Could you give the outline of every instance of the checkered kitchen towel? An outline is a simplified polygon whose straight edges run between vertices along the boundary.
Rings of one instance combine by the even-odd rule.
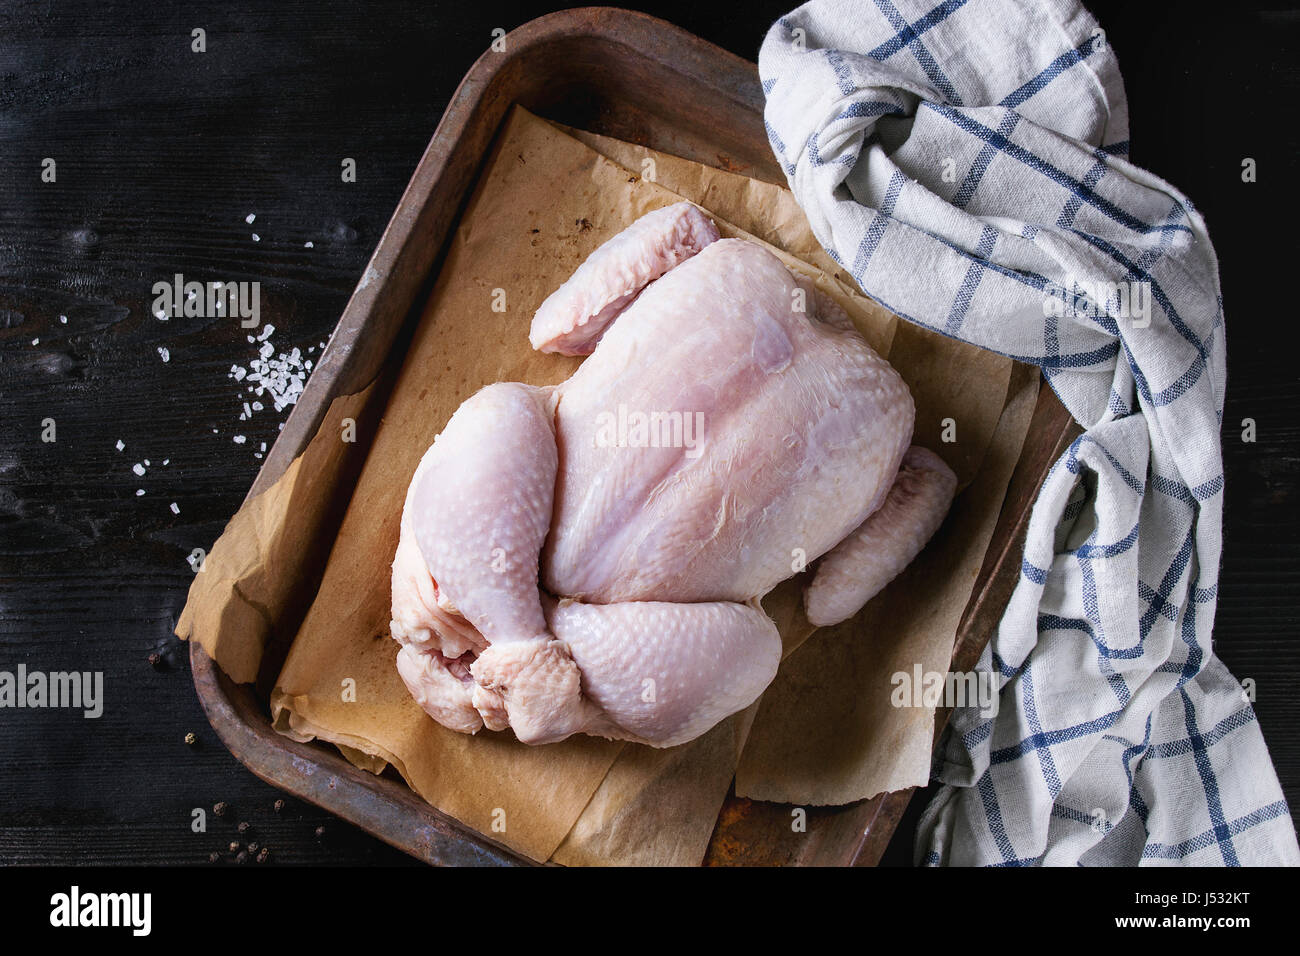
[[[1220,430],[1225,384],[1225,345],[1216,258],[1200,215],[1177,190],[1127,161],[1127,109],[1118,64],[1096,22],[1073,0],[814,0],[779,20],[767,34],[759,58],[770,141],[820,241],[871,297],[913,322],[1040,367],[1085,433],[1054,466],[1033,510],[1020,580],[981,668],[996,670],[1003,690],[996,718],[959,710],[934,769],[942,788],[922,819],[916,858],[926,864],[1300,864],[1293,824],[1247,695],[1211,651],[1224,499]]]

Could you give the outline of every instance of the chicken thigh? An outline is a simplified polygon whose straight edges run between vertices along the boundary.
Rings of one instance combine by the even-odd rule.
[[[435,720],[459,732],[511,729],[524,743],[540,744],[583,733],[665,747],[687,742],[754,701],[772,679],[781,655],[781,637],[758,603],[775,585],[817,561],[804,601],[810,622],[820,626],[849,618],[906,566],[943,522],[957,479],[936,454],[910,446],[915,408],[902,378],[868,346],[839,307],[756,243],[720,238],[714,225],[695,205],[680,203],[649,213],[596,251],[536,312],[529,339],[541,351],[591,355],[567,381],[550,388],[503,382],[481,390],[461,406],[424,456],[409,486],[393,570],[392,636],[401,644],[397,668],[415,699]]]

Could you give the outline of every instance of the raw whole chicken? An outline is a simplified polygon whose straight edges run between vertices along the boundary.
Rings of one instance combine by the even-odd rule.
[[[759,601],[806,562],[820,558],[805,594],[806,615],[815,626],[847,620],[911,561],[942,522],[955,492],[956,476],[935,454],[911,444],[915,407],[904,381],[858,334],[840,308],[757,243],[725,238],[696,206],[683,202],[651,212],[597,249],[536,312],[529,339],[541,351],[591,355],[566,382],[550,388],[499,382],[463,402],[419,463],[406,496],[392,578],[392,635],[401,645],[396,666],[414,698],[436,721],[458,732],[511,729],[521,742],[538,745],[583,733],[665,747],[687,742],[754,701],[775,675],[783,645]]]

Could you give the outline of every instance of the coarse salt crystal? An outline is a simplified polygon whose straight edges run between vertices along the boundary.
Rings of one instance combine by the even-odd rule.
[[[39,344],[39,337],[33,339],[31,345],[35,346]]]
[[[116,450],[120,452],[125,449],[125,444],[119,439],[116,443]]]
[[[166,313],[162,310],[158,310],[155,314],[156,318],[162,321],[168,321],[168,317]]]
[[[137,489],[136,494],[136,496],[142,496],[146,493],[144,489]]]
[[[260,237],[257,233],[252,233],[252,238],[254,242],[260,242]]]
[[[245,219],[246,224],[252,224],[256,218],[256,214],[250,213]]]
[[[164,363],[169,362],[170,356],[169,350],[165,347],[158,347],[157,351]]]
[[[247,337],[250,343],[260,343],[257,356],[250,361],[247,369],[232,365],[232,374],[228,376],[248,386],[238,392],[243,410],[239,417],[240,421],[250,421],[254,413],[264,411],[266,406],[260,401],[246,401],[243,396],[269,397],[269,402],[277,413],[296,403],[304,388],[306,378],[312,367],[311,361],[304,362],[302,349],[294,347],[288,352],[278,352],[270,339],[277,329],[268,322],[257,335]]]
[[[304,243],[304,247],[307,248],[314,248],[314,244],[312,241],[308,241]]]
[[[169,507],[173,514],[179,514],[180,510],[178,506],[175,502],[171,502]]]
[[[236,435],[232,437],[235,444],[244,444],[246,441],[246,436],[242,435]]]
[[[143,476],[146,472],[145,467],[139,463],[135,463],[132,468],[133,472],[138,476]]]
[[[61,324],[67,324],[67,315],[60,315],[59,320]]]

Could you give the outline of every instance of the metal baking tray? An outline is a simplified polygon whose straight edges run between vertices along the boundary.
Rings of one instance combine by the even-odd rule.
[[[782,185],[785,181],[768,145],[763,122],[763,97],[755,65],[648,14],[595,6],[565,11],[535,19],[505,36],[505,52],[486,51],[461,80],[316,369],[248,494],[251,498],[275,482],[312,439],[331,401],[375,383],[370,404],[382,408],[402,353],[496,132],[514,102],[543,117]],[[517,865],[531,862],[430,806],[390,772],[380,777],[353,767],[330,744],[299,744],[272,730],[267,695],[286,648],[270,651],[257,685],[234,685],[195,641],[190,648],[195,687],[214,729],[232,753],[261,779],[323,808],[422,860],[441,865]],[[791,832],[788,807],[728,797],[713,832],[706,865],[875,865],[913,794],[903,790],[841,807],[809,808],[806,833]],[[953,669],[972,669],[996,625],[1019,573],[1021,548],[1030,509],[1047,471],[1077,432],[1067,412],[1043,383],[1024,448],[955,642]],[[282,586],[314,594],[316,581],[285,581]],[[341,481],[339,514],[356,478],[353,474]],[[283,621],[277,631],[292,633],[297,622]],[[936,736],[948,716],[941,712],[936,718]]]

